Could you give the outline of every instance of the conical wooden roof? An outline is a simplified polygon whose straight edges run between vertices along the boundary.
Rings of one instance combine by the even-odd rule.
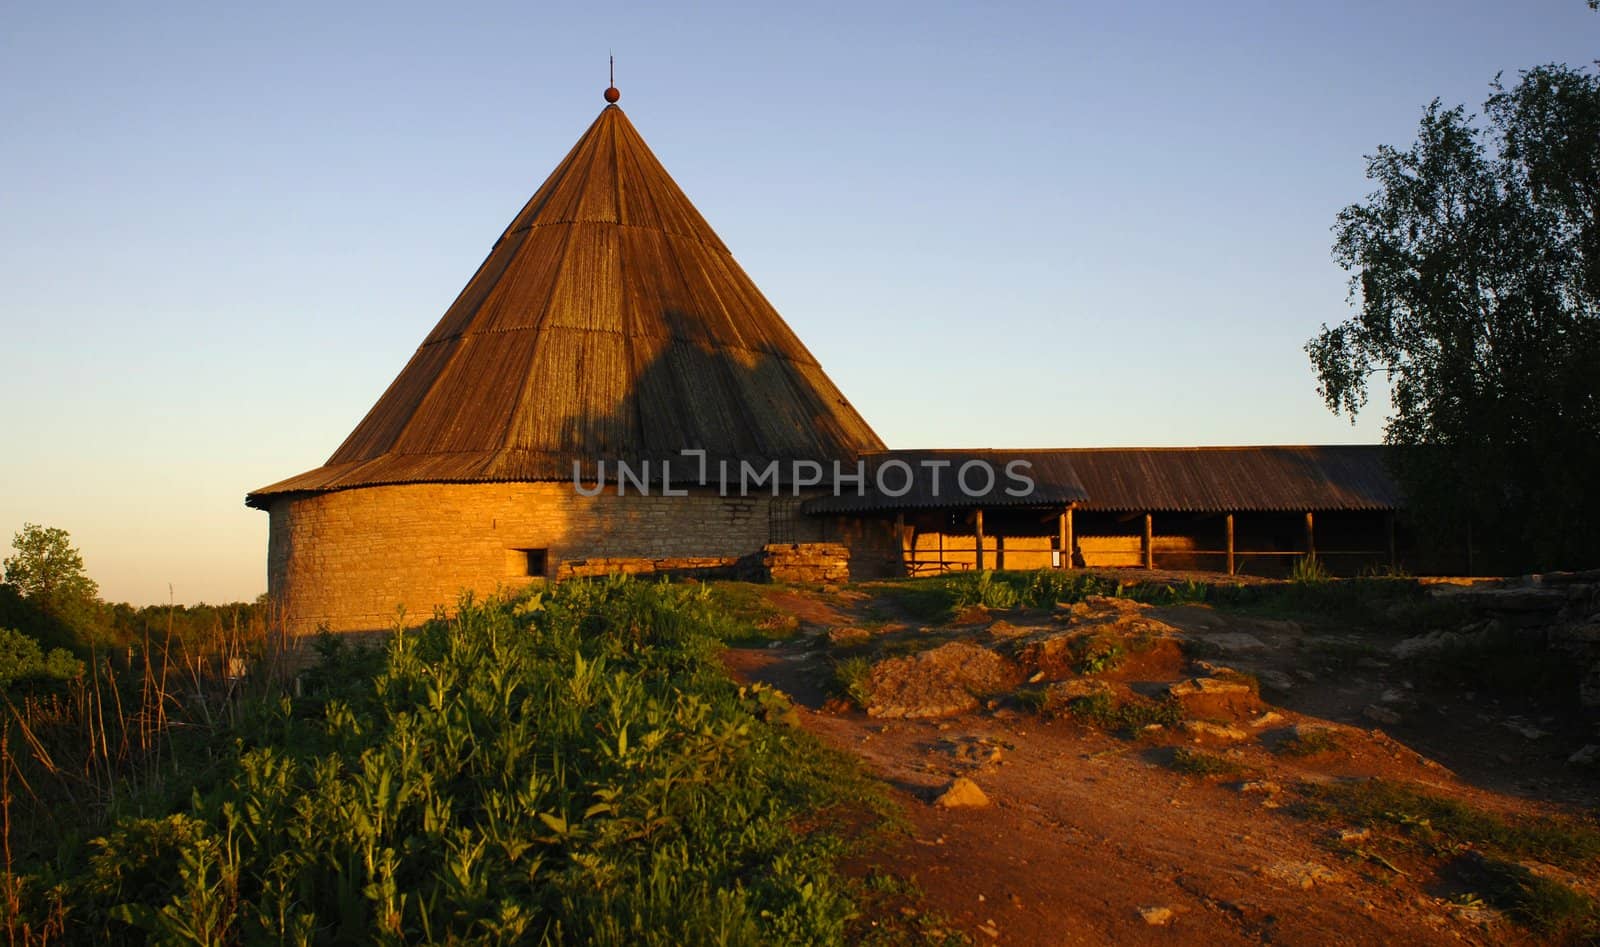
[[[620,108],[607,106],[505,231],[479,269],[386,392],[324,466],[253,492],[246,501],[258,507],[267,495],[411,482],[568,480],[577,460],[591,479],[595,461],[673,460],[675,481],[695,472],[678,452],[704,449],[710,461],[847,461],[884,445],[824,372],[657,160]]]

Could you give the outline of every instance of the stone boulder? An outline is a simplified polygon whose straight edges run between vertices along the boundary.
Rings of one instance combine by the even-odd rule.
[[[945,716],[967,712],[977,708],[981,696],[1007,690],[1018,683],[1020,676],[1010,662],[994,652],[980,646],[957,641],[912,655],[886,659],[875,665],[868,674],[866,710],[869,716],[888,718],[919,718]]]

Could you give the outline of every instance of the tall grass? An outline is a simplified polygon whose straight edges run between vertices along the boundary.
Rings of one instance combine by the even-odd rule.
[[[53,853],[61,846],[102,827],[120,811],[164,796],[203,766],[206,740],[234,725],[242,708],[281,690],[292,657],[289,645],[264,614],[259,620],[235,627],[217,637],[209,651],[188,647],[168,636],[107,652],[93,650],[71,678],[11,687],[0,694],[3,740],[0,744],[0,767],[13,782],[5,806],[7,848],[22,860]]]
[[[1130,584],[1087,572],[1041,569],[1033,571],[969,571],[911,580],[887,586],[885,591],[914,617],[932,621],[948,620],[958,608],[981,606],[992,609],[1033,608],[1079,602],[1091,596],[1126,598],[1155,605],[1165,605],[1206,601],[1209,588],[1203,583],[1192,580],[1180,583],[1155,582]]]
[[[514,602],[465,603],[456,617],[398,637],[377,657],[334,645],[306,696],[261,703],[236,723],[210,777],[172,811],[119,818],[109,832],[59,857],[38,861],[23,880],[11,923],[60,924],[70,939],[122,943],[328,942],[841,943],[854,910],[834,864],[845,845],[831,820],[861,799],[861,783],[844,764],[769,712],[773,695],[735,687],[715,659],[720,637],[734,631],[702,588],[610,580],[573,584]]]

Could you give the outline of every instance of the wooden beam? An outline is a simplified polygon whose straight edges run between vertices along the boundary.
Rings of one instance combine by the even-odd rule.
[[[1226,545],[1226,555],[1227,573],[1231,576],[1236,573],[1235,550],[1235,525],[1233,513],[1227,513],[1225,519]]]
[[[1397,570],[1398,566],[1395,521],[1395,514],[1391,511],[1386,514],[1386,523],[1388,558],[1391,570]]]
[[[1308,557],[1315,558],[1316,554],[1316,550],[1314,532],[1314,514],[1309,511],[1305,513],[1305,532],[1306,550]]]
[[[1150,570],[1154,568],[1153,543],[1153,515],[1147,512],[1144,516],[1142,547],[1145,569]]]
[[[982,571],[985,567],[983,509],[974,510],[975,539],[976,543],[976,570]]]
[[[1060,568],[1069,569],[1073,568],[1072,555],[1073,536],[1072,523],[1072,512],[1070,507],[1063,510],[1058,516],[1058,547],[1061,557]]]
[[[1075,568],[1074,560],[1076,545],[1074,517],[1073,507],[1068,507],[1065,514],[1065,521],[1068,556],[1068,568]]]
[[[897,512],[895,520],[895,537],[902,560],[902,569],[908,571],[907,563],[911,556],[908,552],[906,542],[905,519],[904,512]]]

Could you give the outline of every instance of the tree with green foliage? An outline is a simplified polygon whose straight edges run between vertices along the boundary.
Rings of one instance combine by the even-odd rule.
[[[4,561],[5,582],[42,617],[46,627],[24,629],[49,642],[64,632],[81,645],[100,637],[98,585],[86,574],[82,557],[65,530],[28,523],[13,538],[14,555]]]
[[[84,671],[84,663],[64,649],[56,648],[46,652],[35,639],[13,629],[0,627],[0,689],[8,689],[19,683],[32,684],[73,679]]]
[[[1306,346],[1329,410],[1354,416],[1367,404],[1369,377],[1386,373],[1394,407],[1385,429],[1412,514],[1435,541],[1472,542],[1482,565],[1507,570],[1600,565],[1600,493],[1592,488],[1594,469],[1600,469],[1600,74],[1549,64],[1527,71],[1509,88],[1496,79],[1481,118],[1434,102],[1425,110],[1416,141],[1406,150],[1383,145],[1368,161],[1367,175],[1378,189],[1337,216],[1334,257],[1351,275],[1351,299],[1359,301],[1359,314],[1332,328],[1325,326]]]

